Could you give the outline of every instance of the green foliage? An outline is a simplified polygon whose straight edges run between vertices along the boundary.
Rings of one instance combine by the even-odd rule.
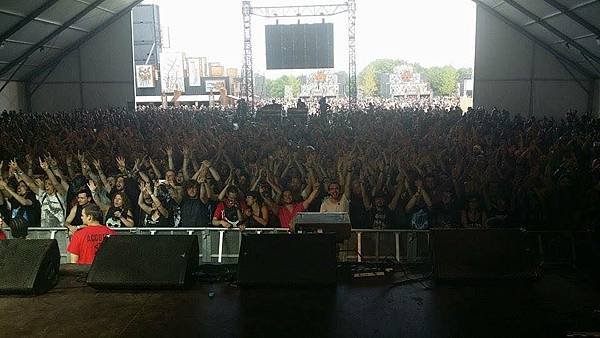
[[[266,89],[269,97],[279,98],[283,98],[285,93],[285,89],[286,85],[292,87],[292,92],[295,97],[299,95],[300,91],[300,81],[297,77],[284,75],[277,79],[273,80],[266,79]]]
[[[432,67],[425,70],[425,79],[430,85],[434,95],[439,96],[446,96],[455,94],[457,86],[459,73],[456,69],[451,66],[445,66],[443,67]]]
[[[379,93],[379,80],[381,75],[385,73],[392,73],[394,68],[399,65],[407,64],[412,66],[415,72],[421,74],[423,80],[429,82],[434,95],[442,96],[453,95],[456,91],[457,83],[467,78],[471,78],[473,72],[472,68],[464,68],[456,69],[452,66],[436,67],[426,68],[417,63],[408,63],[407,61],[395,59],[380,59],[372,62],[361,71],[358,77],[358,81],[359,87],[365,96],[377,96]]]
[[[387,73],[391,73],[396,65],[406,64],[406,62],[401,60],[387,59],[380,59],[372,62],[363,69],[358,76],[358,85],[364,96],[377,96],[379,93],[379,79],[382,74]]]

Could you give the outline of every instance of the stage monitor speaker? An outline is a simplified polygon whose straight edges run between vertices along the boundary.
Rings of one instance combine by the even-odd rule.
[[[58,278],[58,274],[60,263],[60,254],[57,241],[53,239],[43,240],[35,240],[13,239],[0,241],[0,293],[9,294],[41,294],[46,292],[56,285]]]
[[[134,235],[132,236],[113,236],[106,238],[96,256],[87,278],[87,284],[97,289],[172,289],[188,287],[191,283],[193,269],[198,266],[198,241],[197,236],[174,235]]]
[[[306,233],[316,232],[317,233],[335,233],[337,242],[342,242],[351,238],[351,224],[349,214],[345,212],[328,212],[324,213],[318,212],[298,212],[293,219],[294,227],[296,231]]]
[[[439,280],[500,279],[534,278],[538,274],[540,265],[536,255],[529,245],[527,232],[517,229],[432,229],[431,234],[434,268],[434,278]]]
[[[336,285],[337,257],[336,238],[335,234],[243,234],[238,263],[238,283],[243,286],[299,286]]]

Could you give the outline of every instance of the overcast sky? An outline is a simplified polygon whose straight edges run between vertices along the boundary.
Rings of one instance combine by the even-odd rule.
[[[472,67],[474,56],[475,24],[475,3],[469,0],[357,0],[356,40],[357,58],[357,68],[359,72],[371,61],[382,58],[402,59],[428,66],[452,65],[456,67]],[[243,53],[243,36],[241,6],[241,0],[200,1],[196,0],[145,0],[144,3],[154,3],[160,6],[161,25],[170,27],[171,49],[184,52],[189,56],[207,56],[210,62],[221,62],[224,66],[241,68]],[[299,72],[283,71],[265,71],[265,53],[264,24],[275,24],[275,20],[252,16],[252,33],[254,64],[255,71],[272,78],[285,73],[294,74]],[[343,14],[325,18],[326,22],[334,22],[334,42],[335,70],[348,70],[347,14]],[[252,6],[333,4],[342,3],[343,0],[318,1],[312,0],[254,0]],[[301,18],[301,23],[321,22],[321,18]],[[279,20],[280,24],[297,23],[297,18]]]

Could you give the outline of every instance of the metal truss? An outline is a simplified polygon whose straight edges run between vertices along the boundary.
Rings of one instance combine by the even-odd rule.
[[[355,0],[348,0],[348,32],[349,54],[348,90],[349,104],[349,109],[352,110],[356,109],[357,99],[357,81],[356,58],[355,26],[356,18],[356,4]]]
[[[294,17],[314,17],[331,16],[343,13],[348,11],[348,4],[332,4],[330,5],[312,5],[290,6],[280,6],[258,7],[252,7],[251,11],[253,15],[269,18]]]
[[[251,113],[254,113],[254,83],[253,62],[252,51],[251,28],[251,21],[252,9],[250,1],[243,1],[242,4],[243,24],[244,34],[244,57],[242,71],[242,93],[246,100],[246,102],[252,109]]]
[[[254,15],[267,18],[313,17],[332,16],[348,12],[348,44],[349,48],[348,65],[349,80],[348,83],[348,92],[350,109],[356,108],[357,92],[356,59],[356,43],[355,36],[356,14],[356,0],[349,0],[345,3],[338,4],[316,5],[282,6],[252,7],[249,0],[242,1],[242,7],[244,30],[244,54],[242,94],[254,109],[254,93],[253,70],[252,52],[251,29],[251,16]]]

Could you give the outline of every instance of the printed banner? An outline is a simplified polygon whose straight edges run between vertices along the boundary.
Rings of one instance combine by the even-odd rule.
[[[136,65],[136,82],[138,88],[151,88],[155,87],[155,82],[153,66],[151,65]]]
[[[188,74],[189,86],[193,86],[197,87],[201,86],[202,68],[202,66],[200,58],[189,58],[187,59],[188,65]]]
[[[168,93],[172,93],[177,90],[184,92],[185,90],[183,59],[182,53],[164,52],[161,55],[161,63],[160,67],[161,71],[161,81],[162,91]]]

